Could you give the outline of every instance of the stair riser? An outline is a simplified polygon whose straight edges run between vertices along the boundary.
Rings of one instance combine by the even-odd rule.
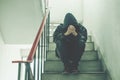
[[[82,57],[81,60],[98,60],[98,57],[96,51],[86,51],[88,52],[84,52]],[[47,60],[59,60],[55,55],[55,51],[52,51],[48,53],[47,56]]]
[[[87,42],[86,45],[85,51],[90,51],[94,50],[94,43],[92,42]],[[55,50],[56,44],[52,42],[49,44],[49,50]]]
[[[92,42],[91,36],[88,36],[87,42]],[[49,38],[49,42],[53,42],[53,36],[50,36]]]

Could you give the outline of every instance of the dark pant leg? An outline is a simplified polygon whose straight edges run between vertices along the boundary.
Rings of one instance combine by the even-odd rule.
[[[74,47],[72,54],[73,53],[71,56],[71,60],[73,61],[72,65],[72,69],[77,69],[78,65],[79,65],[79,61],[80,61],[82,56],[84,52],[85,46],[80,46],[82,45],[75,44]]]
[[[68,53],[69,55],[68,49],[69,51],[68,45],[62,41],[58,41],[56,45],[56,49],[55,53],[56,51],[56,56],[60,58],[61,59],[63,63],[68,63],[69,58]]]

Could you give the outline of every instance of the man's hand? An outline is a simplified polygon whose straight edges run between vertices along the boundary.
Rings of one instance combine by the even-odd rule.
[[[72,25],[69,25],[68,29],[67,30],[64,34],[64,35],[68,36],[66,35],[74,34],[72,35],[77,36],[76,28]]]

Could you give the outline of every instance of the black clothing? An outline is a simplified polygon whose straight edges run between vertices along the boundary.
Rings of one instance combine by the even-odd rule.
[[[53,35],[53,42],[57,43],[56,44],[56,51],[55,49],[56,55],[57,57],[61,58],[62,62],[66,65],[64,66],[68,65],[67,66],[71,65],[71,63],[77,66],[80,59],[83,53],[85,48],[85,44],[87,39],[87,31],[85,27],[78,23],[75,17],[70,13],[69,13],[67,14],[66,15],[64,20],[64,24],[60,24],[56,29]],[[76,36],[74,36],[71,34],[67,36],[64,35],[65,31],[66,32],[69,25],[71,25],[75,26],[76,30],[76,32],[79,34]]]

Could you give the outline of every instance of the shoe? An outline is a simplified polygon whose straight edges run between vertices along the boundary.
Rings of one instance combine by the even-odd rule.
[[[71,73],[70,68],[68,65],[64,64],[64,69],[63,74],[67,74]]]
[[[72,69],[72,74],[78,74],[79,72],[79,70],[77,69],[73,70]]]
[[[70,74],[70,71],[64,70],[62,74]]]
[[[74,65],[73,64],[71,72],[74,74],[78,74],[79,72],[78,67]]]

